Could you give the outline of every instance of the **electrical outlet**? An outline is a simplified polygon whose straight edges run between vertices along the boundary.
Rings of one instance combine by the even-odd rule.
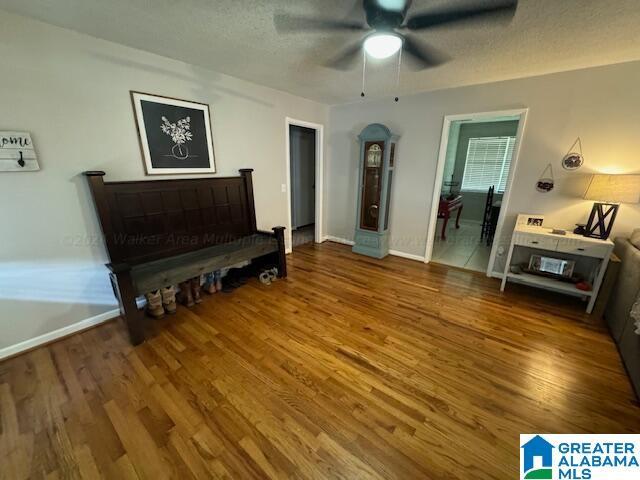
[[[281,184],[281,192],[286,194],[287,190],[286,184]]]

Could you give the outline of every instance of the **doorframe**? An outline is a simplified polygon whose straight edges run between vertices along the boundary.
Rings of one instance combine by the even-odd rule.
[[[469,120],[489,120],[496,117],[503,117],[508,116],[519,117],[519,121],[513,155],[509,173],[495,232],[494,238],[501,238],[505,217],[509,205],[512,187],[520,156],[522,140],[524,133],[529,108],[516,109],[465,114],[446,115],[444,118],[437,166],[428,229],[424,263],[431,262],[437,224],[437,215],[443,179],[444,169],[451,125],[454,121]],[[493,271],[499,242],[494,242],[492,246],[486,274],[489,277],[493,276]]]
[[[287,228],[285,233],[286,253],[292,253],[292,216],[291,193],[291,178],[290,126],[298,126],[315,130],[316,133],[315,138],[316,147],[315,152],[315,210],[314,243],[321,243],[323,239],[323,191],[324,169],[323,146],[324,141],[323,137],[324,128],[323,124],[319,124],[287,117],[285,119],[285,133],[286,153],[285,157],[286,177],[287,211]]]

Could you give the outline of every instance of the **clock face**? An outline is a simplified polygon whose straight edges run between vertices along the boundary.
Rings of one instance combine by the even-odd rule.
[[[382,164],[382,153],[383,153],[382,149],[379,145],[374,143],[367,150],[366,159],[367,157],[367,168],[379,168]]]

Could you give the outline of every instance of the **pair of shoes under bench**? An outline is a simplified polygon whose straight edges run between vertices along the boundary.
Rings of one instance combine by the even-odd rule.
[[[173,286],[169,286],[146,294],[145,296],[147,303],[146,311],[148,315],[154,318],[161,318],[165,313],[170,314],[174,314],[176,311],[176,305],[175,290]]]

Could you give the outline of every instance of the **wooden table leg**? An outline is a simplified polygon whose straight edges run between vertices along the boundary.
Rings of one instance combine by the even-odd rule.
[[[458,209],[456,220],[456,229],[458,229],[460,228],[459,223],[461,215],[462,209],[463,209],[463,205],[460,205],[460,206]]]
[[[446,212],[443,218],[443,223],[441,235],[441,238],[443,241],[446,240],[446,228],[448,223],[449,217],[449,212]]]

